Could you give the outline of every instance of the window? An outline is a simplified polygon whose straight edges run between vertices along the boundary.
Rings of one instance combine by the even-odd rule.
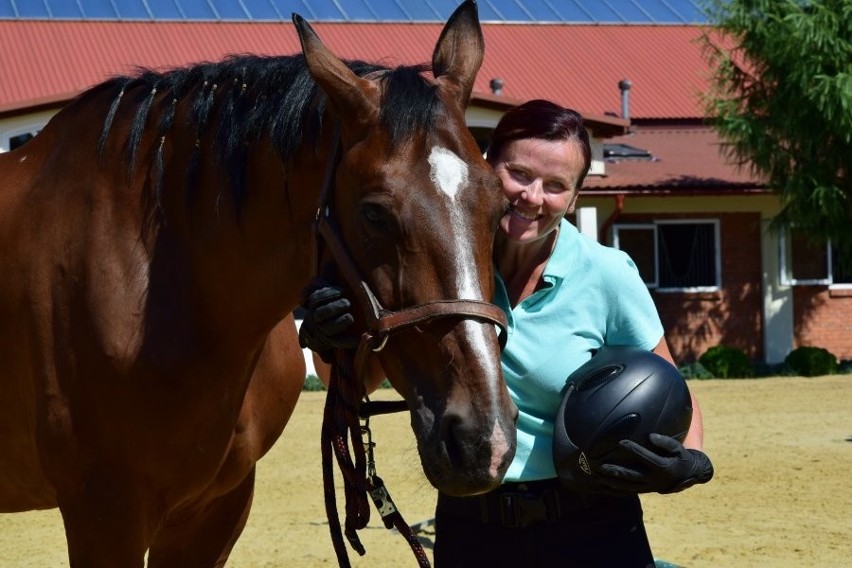
[[[637,224],[635,225],[615,225],[614,230],[614,246],[627,253],[634,261],[644,282],[651,288],[656,288],[658,284],[657,277],[657,233],[654,224]]]
[[[717,220],[662,220],[646,224],[615,224],[613,243],[615,247],[628,253],[637,265],[641,276],[648,287],[662,290],[712,291],[720,287],[721,261],[719,251],[719,224]]]
[[[16,135],[9,138],[9,150],[13,150],[21,146],[35,136],[35,134],[31,132],[27,132],[20,134]]]
[[[30,126],[32,127],[21,128],[13,130],[7,133],[0,133],[0,151],[9,151],[17,149],[33,138],[41,130],[41,126]]]
[[[839,253],[839,247],[833,246],[830,240],[822,240],[813,238],[804,230],[792,228],[786,233],[782,234],[779,242],[780,248],[780,260],[781,282],[786,285],[833,285],[852,286],[852,267],[845,266],[840,262]]]
[[[490,143],[490,140],[493,133],[494,127],[477,127],[473,126],[468,128],[479,146],[479,148],[481,153],[485,154]]]

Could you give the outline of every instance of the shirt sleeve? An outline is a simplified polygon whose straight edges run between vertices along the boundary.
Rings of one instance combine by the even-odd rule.
[[[605,263],[604,280],[602,284],[605,288],[609,306],[605,336],[605,343],[613,345],[630,345],[650,350],[656,347],[664,333],[662,324],[654,302],[646,285],[642,280],[637,267],[630,257],[622,251],[610,248],[610,262]]]

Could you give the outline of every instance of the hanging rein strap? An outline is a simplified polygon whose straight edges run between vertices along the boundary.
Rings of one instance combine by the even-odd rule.
[[[416,536],[393,505],[381,480],[374,472],[374,463],[369,473],[359,418],[407,409],[406,402],[363,402],[366,365],[370,355],[383,349],[391,335],[405,329],[441,318],[471,318],[496,324],[500,329],[500,347],[504,347],[506,336],[506,316],[501,309],[490,303],[474,300],[438,300],[395,311],[384,309],[360,274],[331,221],[331,195],[336,171],[342,156],[339,123],[332,134],[335,145],[327,166],[316,215],[316,229],[315,273],[319,274],[320,245],[326,244],[338,270],[364,310],[366,325],[353,361],[350,351],[336,349],[325,406],[322,430],[322,452],[325,504],[335,550],[340,566],[349,567],[349,562],[343,535],[360,555],[366,553],[355,531],[365,527],[369,519],[368,493],[373,499],[387,528],[396,527],[409,543],[421,567],[429,566],[429,562]],[[333,474],[332,455],[336,458],[344,479],[346,516],[345,530],[341,530],[337,513]],[[347,445],[351,439],[354,461]],[[372,441],[367,451],[372,455]]]
[[[360,556],[366,552],[356,532],[369,523],[370,511],[367,496],[371,497],[387,529],[395,528],[406,538],[421,568],[429,567],[430,563],[416,535],[397,509],[386,489],[382,480],[376,473],[373,455],[373,444],[368,421],[365,427],[360,427],[358,411],[362,389],[351,375],[352,370],[351,359],[343,350],[338,350],[335,355],[336,362],[332,366],[331,376],[324,413],[322,429],[322,454],[325,506],[335,552],[340,566],[349,568],[350,564],[343,536]],[[343,476],[346,514],[344,528],[341,527],[337,512],[332,455],[335,459]],[[367,434],[367,442],[363,441],[363,434]]]

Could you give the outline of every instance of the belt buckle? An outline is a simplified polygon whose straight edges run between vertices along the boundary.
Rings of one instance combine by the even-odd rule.
[[[500,495],[500,503],[501,519],[503,526],[510,528],[525,528],[537,523],[548,520],[548,512],[547,507],[542,499],[536,499],[533,495],[524,493],[504,493]]]

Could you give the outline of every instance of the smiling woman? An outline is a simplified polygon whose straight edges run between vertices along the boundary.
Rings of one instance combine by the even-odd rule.
[[[553,461],[554,424],[567,377],[607,346],[625,346],[655,353],[673,365],[656,308],[632,261],[622,252],[602,245],[581,234],[564,218],[573,208],[590,164],[590,140],[579,114],[548,101],[533,100],[508,111],[498,124],[487,156],[502,184],[494,189],[503,198],[493,256],[498,271],[495,277],[495,302],[507,315],[508,322],[501,359],[502,376],[519,411],[517,423],[517,451],[498,488],[473,496],[462,496],[440,489],[436,511],[435,561],[438,566],[523,564],[536,566],[565,565],[569,549],[572,565],[650,566],[653,558],[644,528],[638,493],[675,492],[710,480],[714,469],[701,449],[703,429],[700,410],[693,397],[687,435],[681,440],[654,432],[646,445],[625,446],[635,460],[629,468],[601,462],[588,471],[588,483],[571,484]],[[334,283],[321,282],[309,297],[327,296],[335,301],[308,305],[310,326],[303,326],[301,338],[321,352],[345,339],[350,306]],[[491,446],[502,446],[501,433],[495,429]],[[464,429],[466,424],[458,420],[451,428]]]

